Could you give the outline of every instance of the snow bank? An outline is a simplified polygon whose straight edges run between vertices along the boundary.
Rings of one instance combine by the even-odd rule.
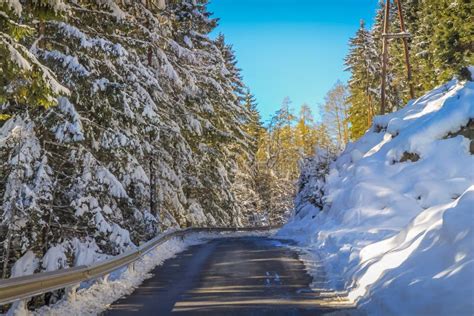
[[[177,238],[171,239],[146,255],[140,260],[135,263],[134,269],[123,268],[111,274],[108,279],[90,284],[83,284],[81,289],[78,290],[73,300],[69,300],[65,299],[52,306],[46,306],[34,312],[35,315],[96,315],[107,309],[110,304],[122,297],[130,294],[146,279],[152,276],[151,271],[157,266],[161,265],[166,260],[183,251],[189,246],[201,243],[205,241],[203,235],[195,234],[183,240]]]
[[[459,133],[474,117],[474,82],[463,83],[454,80],[410,103],[400,111],[376,118],[372,128],[358,141],[349,145],[339,158],[332,164],[324,186],[324,205],[322,210],[300,198],[296,210],[302,210],[277,235],[296,239],[305,250],[317,254],[326,269],[330,282],[324,287],[347,291],[349,298],[370,314],[387,315],[473,315],[474,308],[474,157],[470,152],[470,140]],[[311,179],[309,186],[318,187],[318,179]]]

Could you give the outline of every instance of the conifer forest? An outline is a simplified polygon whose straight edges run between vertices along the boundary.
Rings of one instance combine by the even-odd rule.
[[[343,62],[350,79],[334,82],[323,101],[316,105],[293,103],[291,94],[273,107],[277,110],[268,120],[260,115],[258,99],[239,68],[238,55],[224,34],[212,36],[220,20],[209,9],[207,0],[0,0],[0,276],[4,279],[92,264],[125,253],[168,231],[198,227],[281,227],[281,236],[298,241],[328,258],[327,277],[344,276],[346,281],[335,281],[335,291],[342,291],[355,284],[371,286],[359,270],[347,277],[349,269],[386,246],[383,240],[417,225],[416,216],[435,206],[454,201],[471,212],[455,230],[470,232],[453,238],[453,243],[468,238],[457,253],[459,263],[474,256],[472,209],[473,193],[474,113],[474,36],[473,3],[469,0],[379,0],[374,21],[360,21],[360,27],[348,42],[348,53]],[[29,302],[29,310],[54,303],[64,295],[58,292],[52,298],[43,295]],[[469,315],[474,308],[464,297],[460,310],[440,310],[441,314]],[[386,308],[398,315],[424,315],[421,309]],[[359,288],[348,295],[356,301],[368,294]],[[385,169],[420,164],[403,179],[406,169]],[[384,315],[369,303],[367,314]],[[366,217],[369,210],[388,217]],[[466,264],[465,276],[472,272],[472,260]],[[440,117],[431,117],[434,106]],[[365,250],[372,241],[377,247]],[[472,283],[465,291],[474,291]]]

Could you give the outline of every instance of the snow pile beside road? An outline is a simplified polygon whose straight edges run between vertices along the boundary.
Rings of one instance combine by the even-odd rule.
[[[347,290],[349,298],[370,314],[397,315],[473,315],[474,309],[474,157],[470,152],[470,141],[466,136],[472,137],[474,113],[474,83],[453,81],[410,103],[400,111],[376,118],[372,127],[360,140],[347,146],[346,150],[332,165],[324,187],[324,205],[323,210],[307,202],[295,208],[301,211],[277,235],[298,240],[302,246],[321,257],[330,279],[326,287],[338,290]],[[321,179],[311,179],[308,185],[315,185]]]
[[[162,264],[166,260],[185,250],[187,247],[205,242],[212,235],[204,234],[193,234],[183,240],[179,238],[174,238],[167,241],[146,255],[135,263],[133,269],[123,268],[110,274],[108,279],[96,282],[87,283],[82,285],[83,289],[79,289],[72,300],[64,299],[54,305],[43,307],[33,313],[36,315],[96,315],[107,309],[109,305],[122,297],[130,294],[145,280],[152,276],[151,271],[156,267]]]

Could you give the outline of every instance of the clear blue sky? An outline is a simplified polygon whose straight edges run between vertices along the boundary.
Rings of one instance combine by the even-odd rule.
[[[244,81],[250,88],[257,98],[264,122],[278,109],[284,97],[289,96],[296,110],[303,103],[308,103],[316,114],[318,104],[322,103],[326,93],[338,79],[344,81],[348,80],[348,73],[344,72],[343,60],[348,50],[348,41],[355,33],[359,26],[360,19],[365,19],[371,25],[378,0],[210,0],[209,11],[214,13],[213,17],[220,19],[218,28],[214,31],[213,36],[221,32],[225,35],[228,43],[233,45],[240,67],[243,71]]]

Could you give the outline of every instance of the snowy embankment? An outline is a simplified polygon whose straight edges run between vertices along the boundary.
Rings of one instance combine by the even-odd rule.
[[[347,292],[350,300],[358,303],[359,308],[375,315],[474,315],[474,158],[469,138],[473,138],[474,100],[474,83],[453,81],[408,104],[397,112],[375,118],[372,128],[357,142],[349,144],[340,157],[332,164],[324,185],[314,176],[308,178],[297,200],[295,217],[279,232],[279,236],[297,239],[304,249],[318,256],[326,269],[329,281],[324,287]],[[311,202],[310,194],[317,198],[324,191],[324,206],[322,211]]]

